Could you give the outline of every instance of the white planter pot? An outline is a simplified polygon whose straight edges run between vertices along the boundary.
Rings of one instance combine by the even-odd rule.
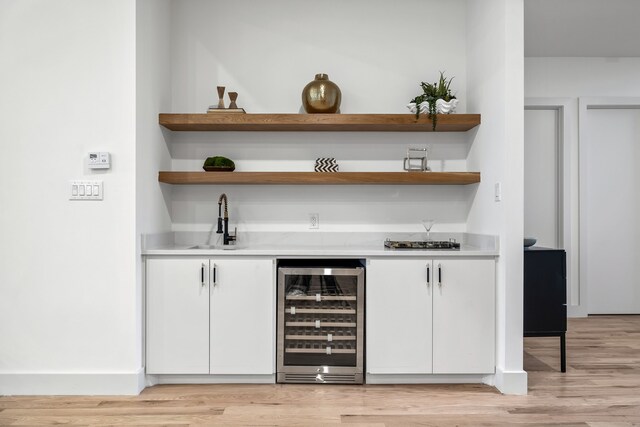
[[[447,102],[442,99],[438,99],[436,102],[436,114],[449,114],[454,112],[456,108],[458,103],[458,99],[452,99]],[[420,108],[420,113],[429,114],[429,103],[425,101],[421,103],[417,107],[416,103],[409,103],[407,106],[411,113],[416,113],[416,108]]]
[[[439,114],[449,114],[454,112],[456,108],[458,103],[458,99],[451,99],[451,100],[447,102],[442,99],[438,99],[436,102],[436,113]]]
[[[411,113],[415,114],[416,112],[416,108],[420,107],[419,108],[421,113],[423,113],[428,114],[429,110],[428,102],[423,102],[417,106],[416,107],[416,103],[411,103],[407,104],[407,108],[409,109]]]

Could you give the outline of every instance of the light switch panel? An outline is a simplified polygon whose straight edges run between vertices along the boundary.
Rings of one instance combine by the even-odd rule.
[[[75,180],[69,182],[70,186],[70,195],[69,200],[103,200],[103,181],[89,180]]]

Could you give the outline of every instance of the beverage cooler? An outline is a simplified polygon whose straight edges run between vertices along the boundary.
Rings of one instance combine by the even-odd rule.
[[[330,383],[363,384],[364,344],[364,281],[365,275],[364,260],[280,260],[278,264],[277,359],[277,383]]]

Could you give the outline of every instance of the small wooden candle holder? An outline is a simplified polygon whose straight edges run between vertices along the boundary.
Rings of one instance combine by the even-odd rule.
[[[220,109],[225,109],[224,100],[225,87],[221,86],[217,86],[217,91],[219,99],[217,108]]]
[[[236,109],[238,108],[236,102],[237,96],[238,98],[238,93],[236,92],[230,92],[228,93],[230,100],[229,109]]]

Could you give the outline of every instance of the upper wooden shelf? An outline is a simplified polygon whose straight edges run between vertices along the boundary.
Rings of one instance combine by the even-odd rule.
[[[163,183],[184,185],[229,184],[254,185],[373,185],[466,185],[480,182],[480,172],[328,172],[324,173],[320,172],[200,172],[160,171],[158,180]]]
[[[161,113],[159,117],[159,123],[166,128],[175,131],[356,131],[365,132],[369,131],[382,132],[432,132],[432,123],[424,113],[417,120],[414,114],[252,114],[230,113],[179,114]],[[465,132],[479,125],[481,121],[481,114],[452,114],[438,116],[436,132]]]

